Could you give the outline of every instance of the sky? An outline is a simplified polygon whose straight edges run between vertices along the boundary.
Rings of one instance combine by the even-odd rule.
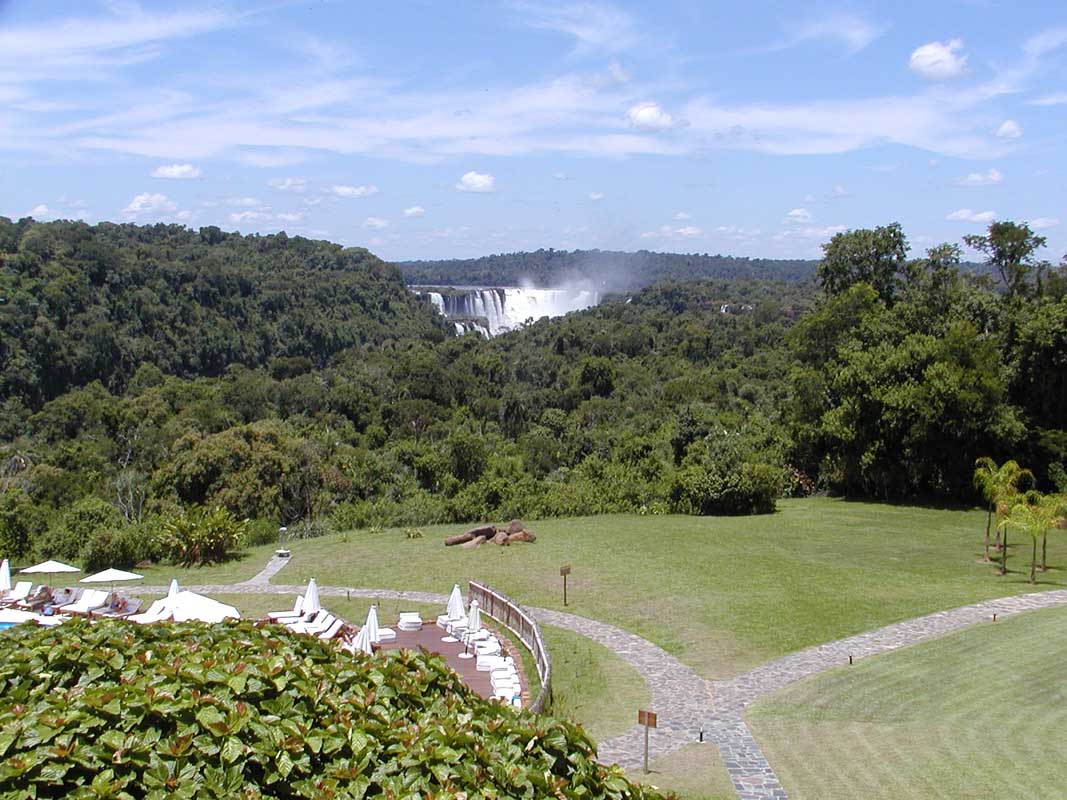
[[[1041,256],[1057,263],[1067,250],[1067,6],[1062,0],[938,0],[858,3],[666,0],[657,3],[551,2],[546,0],[363,2],[129,2],[0,0],[0,216],[169,223],[263,233],[279,231],[366,247],[387,259],[458,258],[547,247],[662,251],[812,259],[837,231],[900,222],[915,253],[981,231],[993,220],[1026,221],[1049,242]]]

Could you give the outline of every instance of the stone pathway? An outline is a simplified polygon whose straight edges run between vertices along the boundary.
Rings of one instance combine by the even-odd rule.
[[[744,720],[744,710],[762,696],[810,676],[859,659],[922,642],[962,628],[1036,609],[1067,604],[1067,590],[1057,590],[996,599],[925,616],[793,653],[726,681],[707,682],[657,645],[617,627],[577,615],[550,609],[527,607],[539,622],[571,630],[608,648],[636,670],[648,686],[651,694],[650,710],[657,711],[659,727],[651,731],[649,743],[650,758],[657,758],[698,740],[700,734],[717,747],[740,800],[784,800],[788,797]],[[223,594],[298,594],[304,586],[269,583],[292,560],[273,557],[258,575],[237,584],[190,586],[193,591]],[[644,729],[636,724],[629,731],[600,743],[597,754],[604,763],[616,763],[629,770],[642,766]],[[404,600],[444,605],[448,596],[428,592],[321,586],[320,595]],[[166,593],[167,587],[140,587],[146,593]]]

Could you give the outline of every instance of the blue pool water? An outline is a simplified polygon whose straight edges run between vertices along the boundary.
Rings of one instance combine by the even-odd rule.
[[[0,630],[5,630],[12,627],[18,623],[10,622],[0,622]]]

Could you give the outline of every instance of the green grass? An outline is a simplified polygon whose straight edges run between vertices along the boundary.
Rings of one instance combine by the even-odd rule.
[[[646,775],[641,768],[627,774],[631,780],[656,787],[660,790],[674,792],[680,800],[735,800],[736,796],[729,776],[715,747],[710,744],[698,744],[694,743],[650,763],[650,773]]]
[[[531,522],[539,541],[504,548],[488,545],[472,550],[443,547],[441,539],[464,526],[426,527],[424,539],[406,540],[401,531],[359,532],[291,543],[293,561],[274,581],[299,584],[314,575],[322,584],[422,590],[446,593],[454,583],[479,578],[525,604],[562,608],[559,566],[572,563],[569,611],[613,623],[656,642],[708,678],[729,677],[785,653],[938,610],[1028,590],[1024,571],[997,578],[991,566],[978,564],[985,521],[982,511],[944,510],[813,498],[781,502],[778,514],[753,517],[712,518],[617,515]],[[1067,538],[1050,539],[1050,562],[1058,568],[1067,554]],[[1059,568],[1042,576],[1038,590],[1067,585]],[[1025,558],[1014,554],[1008,566],[1023,571]]]
[[[543,626],[542,631],[552,662],[553,701],[551,713],[555,716],[579,722],[598,742],[624,732],[633,726],[637,709],[647,706],[650,696],[648,689],[638,673],[610,650],[576,633],[551,626]]]
[[[1033,612],[876,657],[808,679],[761,700],[748,711],[749,723],[792,800],[905,800],[925,798],[1007,800],[1022,798],[1063,798],[1067,780],[1067,650],[1067,607]]]

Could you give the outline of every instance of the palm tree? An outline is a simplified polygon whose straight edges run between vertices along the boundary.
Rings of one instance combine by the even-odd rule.
[[[1019,492],[1019,486],[1024,478],[1034,481],[1031,470],[1021,468],[1016,461],[1010,460],[999,466],[990,458],[982,457],[977,460],[974,476],[975,485],[989,504],[988,508],[984,560],[989,562],[990,529],[994,513],[997,519],[995,548],[1002,551],[1001,575],[1006,572],[1006,546],[1007,528],[1001,525],[1001,521],[1009,512],[1015,498]],[[1004,541],[1000,538],[1003,531]]]
[[[1032,558],[1030,567],[1029,584],[1036,584],[1037,556],[1037,542],[1055,522],[1055,517],[1050,507],[1043,503],[1041,495],[1036,492],[1028,492],[1022,499],[1013,505],[1008,513],[1000,520],[1000,527],[1004,528],[1006,538],[1006,531],[1009,524],[1032,538]]]
[[[1057,493],[1044,496],[1040,502],[1049,515],[1049,528],[1067,529],[1067,493]],[[1042,535],[1042,558],[1040,570],[1045,573],[1048,569],[1047,560],[1047,536],[1048,528]]]

